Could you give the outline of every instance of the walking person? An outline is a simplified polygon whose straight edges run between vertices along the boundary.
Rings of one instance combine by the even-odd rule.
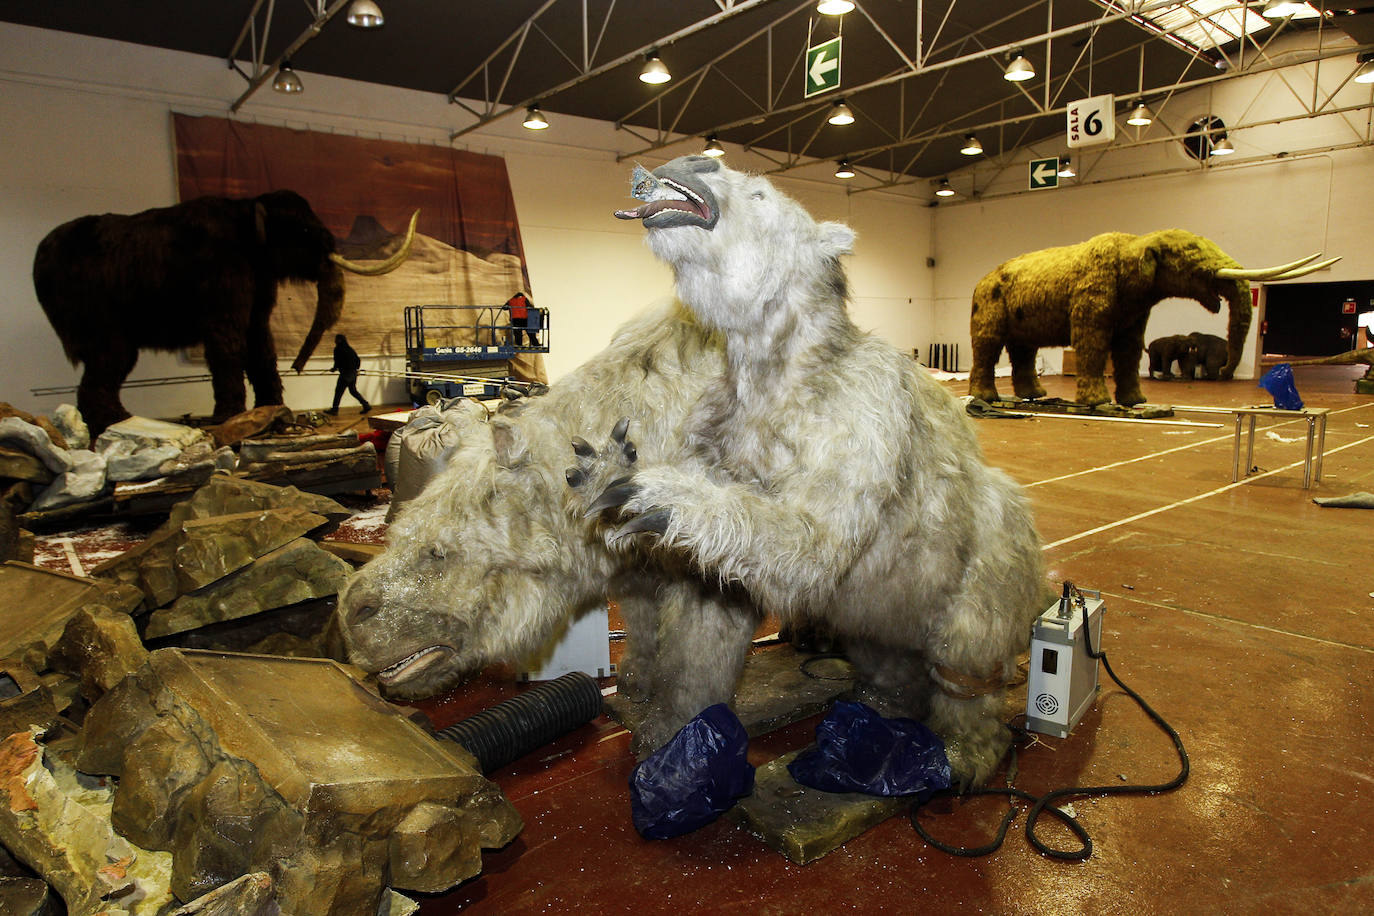
[[[359,392],[356,386],[357,377],[360,371],[361,361],[359,356],[348,343],[345,334],[336,334],[332,365],[330,371],[336,371],[340,375],[336,383],[332,407],[325,412],[332,416],[337,415],[343,394],[346,389],[361,405],[361,413],[367,413],[371,406]]]

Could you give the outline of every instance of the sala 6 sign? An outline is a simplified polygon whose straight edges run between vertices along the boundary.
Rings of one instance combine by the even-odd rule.
[[[1074,148],[1100,144],[1113,141],[1115,133],[1114,96],[1109,94],[1079,100],[1069,104],[1066,111],[1067,127],[1067,147]]]

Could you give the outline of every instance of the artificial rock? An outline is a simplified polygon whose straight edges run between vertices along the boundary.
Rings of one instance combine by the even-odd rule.
[[[164,525],[137,547],[94,568],[94,575],[133,585],[143,590],[151,607],[160,607],[187,593],[217,581],[247,566],[256,559],[325,524],[327,519],[296,507],[285,507],[188,520],[178,525]]]
[[[144,667],[94,704],[87,717],[80,763],[84,770],[120,776],[114,807],[115,823],[131,837],[177,851],[171,884],[181,899],[191,899],[248,872],[270,874],[283,913],[341,916],[377,912],[387,885],[427,891],[443,890],[480,871],[480,849],[504,846],[520,828],[519,816],[494,785],[478,774],[469,756],[453,745],[434,739],[396,709],[366,690],[344,667],[331,662],[173,649],[153,651]]]
[[[353,514],[337,502],[327,497],[305,492],[293,487],[280,487],[241,478],[213,477],[193,495],[173,508],[166,526],[176,526],[191,519],[294,506],[325,517],[332,523],[338,523]]]
[[[132,618],[126,613],[112,610],[99,604],[92,604],[82,608],[70,619],[48,657],[48,664],[52,669],[79,678],[81,695],[93,702],[144,663],[147,653]]]
[[[156,610],[150,616],[144,637],[152,639],[222,621],[231,620],[313,599],[337,594],[353,572],[350,565],[307,539],[297,538],[204,587],[178,597],[170,606]]]
[[[29,658],[38,669],[64,631],[69,621],[85,606],[99,604],[111,610],[128,613],[143,599],[137,590],[105,581],[80,577],[10,560],[0,566],[0,658]]]
[[[77,773],[57,755],[46,753],[35,731],[17,732],[0,742],[0,842],[55,889],[65,901],[69,916],[154,916],[174,902],[168,884],[172,869],[172,854],[142,849],[113,831],[110,820],[111,790]]]

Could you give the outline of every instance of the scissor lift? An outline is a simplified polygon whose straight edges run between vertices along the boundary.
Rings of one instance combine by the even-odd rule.
[[[411,399],[416,403],[433,403],[440,399],[456,397],[496,398],[504,386],[525,384],[511,378],[508,361],[518,355],[549,352],[549,318],[547,309],[529,306],[529,315],[537,319],[537,327],[514,326],[504,306],[412,305],[404,309],[407,366]],[[538,343],[530,344],[526,333],[516,344],[516,330],[534,332]]]

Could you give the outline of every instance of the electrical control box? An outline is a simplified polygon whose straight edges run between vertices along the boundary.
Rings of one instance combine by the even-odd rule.
[[[1062,598],[1041,614],[1032,627],[1027,703],[1027,728],[1033,731],[1062,738],[1067,737],[1094,700],[1097,692],[1099,672],[1098,661],[1089,654],[1089,638],[1093,652],[1102,653],[1101,636],[1104,605],[1099,592],[1088,590],[1075,590],[1073,595]]]

